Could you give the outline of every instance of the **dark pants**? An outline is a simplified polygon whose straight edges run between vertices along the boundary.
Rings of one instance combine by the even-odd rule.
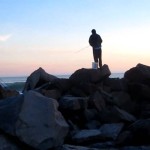
[[[102,54],[102,50],[100,49],[94,49],[93,47],[93,53],[94,61],[99,64],[99,67],[102,68],[102,56],[101,58]]]

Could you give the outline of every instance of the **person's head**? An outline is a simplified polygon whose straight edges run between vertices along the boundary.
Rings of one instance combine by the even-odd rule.
[[[94,29],[93,28],[91,32],[93,33],[91,34],[96,34],[96,30]]]

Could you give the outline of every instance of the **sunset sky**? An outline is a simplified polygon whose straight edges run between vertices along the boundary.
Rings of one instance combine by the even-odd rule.
[[[103,63],[108,65],[112,73],[117,72],[124,72],[140,63],[150,66],[150,0],[0,0],[0,77],[7,76],[26,76],[31,74],[35,70],[41,67],[50,74],[58,75],[59,74],[71,74],[76,70],[82,68],[91,68],[93,59],[92,53],[92,49],[89,45],[88,41],[92,28],[96,29],[97,33],[100,34],[103,40],[102,47],[102,57]]]

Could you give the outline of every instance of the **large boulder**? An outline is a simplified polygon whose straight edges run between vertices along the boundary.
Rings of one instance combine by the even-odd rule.
[[[119,134],[122,129],[124,125],[123,123],[116,123],[118,124],[113,123],[111,124],[106,124],[102,125],[99,129],[95,129],[81,130],[77,132],[72,136],[74,137],[72,137],[74,142],[79,144],[80,143],[84,144],[88,142],[89,143],[101,141],[111,140],[115,140]]]
[[[58,104],[56,100],[49,98],[46,97],[37,92],[33,91],[30,90],[23,95],[21,95],[17,97],[12,97],[0,102],[0,129],[9,134],[13,136],[18,138],[19,140],[28,145],[37,149],[41,149],[44,150],[62,145],[66,136],[68,132],[68,125],[61,114],[57,109],[58,108]]]
[[[77,132],[73,135],[72,140],[76,143],[80,144],[83,143],[81,144],[85,143],[83,144],[88,143],[92,143],[94,141],[98,141],[101,137],[101,131],[98,129],[91,129],[87,130],[83,129],[85,130],[81,130]]]
[[[23,104],[16,123],[16,129],[15,133],[18,138],[22,141],[31,146],[37,149],[40,149],[45,150],[49,148],[53,148],[62,145],[64,141],[64,139],[68,132],[68,125],[61,114],[57,109],[58,108],[58,104],[56,100],[49,98],[48,98],[44,96],[39,93],[33,91],[25,92]]]
[[[20,96],[7,98],[2,101],[0,101],[0,129],[1,129],[5,132],[7,133],[15,136],[15,132],[16,128],[15,126],[18,119],[19,114],[22,106],[23,100],[24,99],[23,95],[18,95]]]
[[[45,70],[41,68],[40,68],[36,70],[32,73],[31,74],[27,79],[26,83],[25,84],[25,88],[24,86],[23,92],[25,91],[32,90],[36,88],[41,86],[46,83],[51,83],[58,79],[58,78],[45,72]]]
[[[142,83],[150,85],[150,66],[148,66],[141,64],[137,64],[137,66],[132,68],[125,72],[124,77],[124,78],[128,79],[129,83],[130,82]]]
[[[100,130],[102,134],[103,139],[116,140],[116,139],[121,131],[123,129],[124,125],[123,123],[113,123],[109,124],[103,124],[100,128]]]
[[[71,75],[69,79],[70,79],[71,83],[74,85],[79,85],[81,83],[94,83],[99,82],[106,78],[110,76],[111,73],[107,65],[103,65],[102,69],[87,69],[83,68],[76,71]]]

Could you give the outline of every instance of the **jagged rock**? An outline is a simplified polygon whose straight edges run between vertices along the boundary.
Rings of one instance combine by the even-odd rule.
[[[81,97],[77,97],[69,96],[70,95],[62,97],[59,101],[60,107],[59,105],[60,109],[71,110],[78,110],[87,108],[88,104],[88,98]]]
[[[105,101],[102,95],[101,95],[98,91],[94,93],[89,100],[90,105],[91,105],[93,106],[89,106],[91,107],[94,106],[92,107],[96,108],[96,110],[100,112],[101,111],[104,109],[106,104],[105,105]]]
[[[16,122],[17,120],[22,106],[23,100],[23,95],[18,95],[20,96],[7,98],[2,101],[0,101],[0,129],[1,129],[5,132],[7,133],[15,136],[15,134],[16,126],[15,128]]]
[[[137,66],[132,68],[125,72],[124,77],[125,78],[130,82],[141,83],[146,84],[150,86],[150,66],[148,66],[141,64],[137,64]]]
[[[16,123],[16,129],[15,133],[18,138],[22,141],[31,146],[37,149],[40,149],[45,150],[49,148],[53,148],[59,146],[63,144],[64,139],[68,132],[68,125],[61,114],[57,109],[58,105],[57,101],[53,99],[51,99],[41,95],[42,94],[32,91],[30,91],[25,93],[24,97],[24,101]]]
[[[96,129],[82,130],[78,131],[72,138],[73,138],[73,142],[74,141],[77,143],[88,143],[86,142],[92,143],[94,140],[94,142],[99,141],[114,140],[116,139],[122,129],[124,125],[123,123],[119,123],[117,124],[105,124],[100,127],[100,129]]]
[[[64,139],[67,134],[68,130],[68,125],[59,111],[57,110],[58,104],[56,100],[48,98],[44,96],[43,96],[39,93],[32,91],[30,91],[25,93],[25,95],[19,95],[18,97],[14,97],[8,98],[3,101],[0,102],[0,129],[9,134],[14,136],[15,137],[17,136],[20,140],[29,145],[35,148],[44,150],[45,149],[55,147],[63,144]]]
[[[73,85],[79,85],[81,83],[95,83],[100,81],[110,76],[111,73],[107,65],[103,65],[102,69],[87,69],[83,68],[76,71],[71,75],[69,79],[70,79],[70,80]]]
[[[91,143],[91,142],[99,140],[101,136],[101,131],[97,129],[91,129],[89,130],[81,130],[76,133],[72,138],[73,141],[78,144],[83,143]]]
[[[124,125],[123,123],[113,123],[109,124],[105,124],[100,127],[100,129],[102,136],[103,139],[116,140],[116,139],[121,131],[123,129]]]
[[[19,94],[19,92],[18,91],[5,88],[3,88],[0,84],[0,99],[3,99],[14,96],[18,96]]]
[[[32,90],[36,88],[41,86],[42,85],[46,83],[51,83],[58,79],[58,78],[45,72],[46,71],[41,68],[40,68],[36,70],[32,73],[31,74],[27,79],[26,83],[25,84],[25,88],[24,86],[23,92],[25,91]]]

